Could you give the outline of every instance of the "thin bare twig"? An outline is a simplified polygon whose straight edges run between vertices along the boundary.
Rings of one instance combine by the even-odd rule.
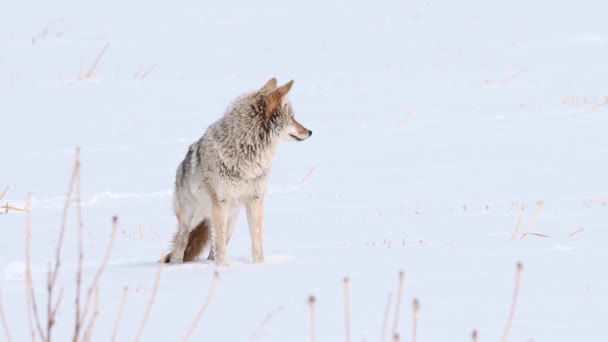
[[[157,273],[154,285],[145,313],[140,325],[137,336],[136,335],[135,341],[140,341],[141,337],[154,303],[155,298],[160,282],[162,269],[164,264],[163,262],[159,262]],[[161,256],[161,260],[163,259],[164,253]]]
[[[34,320],[40,337],[43,341],[47,340],[44,334],[38,312],[37,303],[35,297],[35,293],[33,289],[31,267],[31,253],[30,249],[31,231],[31,211],[28,210],[26,214],[26,246],[25,250],[26,256],[26,294],[28,306],[28,319],[32,341],[35,341],[36,337],[36,331],[34,328],[33,322]],[[31,192],[27,198],[27,206],[29,209],[31,202]]]
[[[54,288],[51,283],[52,275],[52,268],[51,263],[48,264],[47,279],[47,291],[48,295],[47,302],[47,321],[46,332],[47,342],[50,342],[51,338],[51,334],[52,328],[55,322],[54,318],[52,315],[52,296]]]
[[[0,195],[0,200],[2,200],[8,191],[10,187],[11,186],[6,186],[6,187]]]
[[[344,306],[345,314],[345,324],[346,342],[350,342],[350,313],[349,292],[349,278],[345,277],[343,281],[344,285],[344,302],[345,308]]]
[[[392,293],[389,292],[385,308],[383,323],[382,328],[381,342],[384,342],[386,337],[386,330],[388,322],[389,315],[392,297]]]
[[[506,342],[512,323],[516,307],[518,296],[520,284],[521,275],[523,270],[523,266],[521,262],[518,262],[516,270],[515,287],[512,303],[507,323],[504,333],[501,340],[502,342]]]
[[[311,342],[315,342],[316,340],[316,325],[315,323],[316,319],[315,308],[316,300],[314,296],[310,296],[308,301],[310,306],[311,319],[310,323],[311,337]]]
[[[51,310],[50,317],[52,317],[53,320],[55,320],[56,314],[63,297],[64,287],[61,287],[58,294],[57,299],[54,306],[53,306]]]
[[[277,314],[283,310],[283,306],[278,306],[276,309],[268,313],[265,317],[256,328],[254,332],[253,332],[251,336],[251,340],[253,340],[257,338],[260,334],[263,327]]]
[[[95,309],[93,312],[93,316],[87,327],[87,328],[84,332],[84,336],[83,340],[86,342],[90,342],[92,337],[93,339],[93,329],[95,326],[95,322],[97,319],[98,314],[99,316],[99,289],[97,286],[95,289]]]
[[[419,300],[415,298],[413,301],[413,312],[412,341],[416,342],[417,338],[417,325],[418,315],[420,308]]]
[[[112,220],[112,231],[110,240],[103,259],[97,271],[87,292],[87,296],[85,302],[82,314],[80,318],[81,323],[85,321],[87,316],[91,300],[94,290],[99,285],[97,285],[104,271],[110,257],[116,237],[118,229],[118,219],[115,215]],[[77,334],[74,338],[78,339]]]
[[[210,302],[213,295],[216,284],[219,278],[219,274],[216,270],[214,273],[212,282],[206,299],[194,320],[192,323],[190,328],[185,336],[183,340],[186,341],[191,337],[199,322],[207,308]]]
[[[535,214],[526,228],[521,238],[522,239],[530,230],[530,229],[534,224],[536,220],[540,214],[544,206],[544,200],[543,202],[542,200],[537,202],[538,206],[538,208]]]
[[[400,305],[403,287],[404,279],[404,272],[400,270],[399,275],[398,290],[397,295],[395,311],[393,326],[392,333],[393,331],[393,335],[397,335],[398,333],[398,326],[400,310]]]
[[[522,203],[520,215],[518,221],[516,228],[512,235],[512,238],[510,239],[514,240],[516,239],[522,222],[524,211],[524,206]]]
[[[5,334],[8,342],[12,342],[12,339],[6,319],[2,303],[2,294],[0,289],[0,319],[2,323]]]
[[[534,236],[542,237],[547,238],[551,236],[539,233],[529,232],[530,233],[526,233],[522,235],[521,239],[522,239],[527,236],[529,235]]]
[[[308,180],[313,173],[316,169],[316,166],[313,166],[307,173],[304,177],[301,182],[301,184],[305,184],[309,181]]]
[[[75,311],[75,325],[73,338],[73,342],[77,342],[79,338],[82,323],[80,315],[80,306],[81,292],[82,278],[83,258],[84,260],[83,251],[83,220],[82,216],[81,189],[81,170],[80,167],[76,187],[76,200],[78,224],[78,261],[76,277]],[[79,156],[79,149],[77,149],[77,159]],[[79,158],[76,162],[80,163]]]
[[[94,62],[91,66],[88,71],[85,75],[80,78],[84,79],[91,79],[96,70],[97,67],[106,51],[109,46],[110,43],[108,41],[98,54],[95,61]]]
[[[572,237],[584,231],[584,229],[586,228],[582,227],[577,230],[573,232],[568,234],[568,237]]]
[[[94,326],[96,320],[98,316],[99,310],[99,289],[95,287],[94,294],[95,292],[95,297],[94,312],[92,318],[84,332],[83,341],[88,342],[91,340]]]
[[[151,67],[142,74],[140,75],[139,79],[142,80],[143,80],[155,69],[156,65],[152,65]]]
[[[593,107],[592,110],[596,110],[601,107],[607,105],[608,105],[608,95],[605,99],[605,101]]]
[[[144,71],[143,69],[143,65],[133,76],[133,80],[143,80],[155,69],[156,65],[153,65]]]
[[[112,336],[112,341],[116,341],[116,337],[119,329],[119,327],[126,304],[127,297],[128,293],[128,287],[124,287],[123,293],[122,297],[118,314],[116,320]]]
[[[0,214],[8,214],[10,210],[15,211],[23,212],[29,210],[26,208],[20,208],[14,207],[9,205],[9,203],[4,204],[6,205],[0,207],[4,209],[4,212],[1,212],[0,210]],[[8,191],[10,187],[11,186],[7,186],[0,195],[0,200],[2,200]]]

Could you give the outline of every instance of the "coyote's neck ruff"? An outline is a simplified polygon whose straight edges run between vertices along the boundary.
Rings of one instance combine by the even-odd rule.
[[[278,88],[276,78],[272,78],[260,89],[238,97],[229,107],[223,117],[210,126],[200,140],[190,146],[184,159],[177,168],[174,199],[174,209],[179,225],[172,252],[165,257],[165,262],[177,263],[196,259],[206,244],[211,240],[209,259],[214,261],[219,265],[226,265],[226,246],[230,238],[240,207],[245,206],[252,243],[252,254],[253,262],[263,262],[262,234],[263,218],[263,202],[269,173],[276,150],[280,142],[287,140],[302,141],[310,137],[312,132],[294,120],[294,111],[288,99],[288,95],[293,85],[293,80]]]

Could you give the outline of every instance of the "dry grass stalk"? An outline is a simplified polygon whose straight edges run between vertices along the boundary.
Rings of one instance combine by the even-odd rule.
[[[10,187],[11,186],[7,186],[0,195],[0,200],[2,200],[8,191]]]
[[[106,43],[104,47],[101,49],[96,58],[94,62],[84,76],[81,76],[81,79],[91,79],[96,71],[97,68],[102,58],[106,51],[109,46],[109,43]]]
[[[538,206],[538,208],[536,212],[528,225],[521,238],[523,239],[524,236],[529,232],[531,228],[534,224],[536,220],[540,214],[544,206],[544,200],[543,202],[542,200],[537,202]]]
[[[568,233],[568,237],[572,237],[584,231],[584,229],[586,228],[582,227],[577,230],[569,234]]]
[[[138,70],[135,73],[132,78],[132,80],[136,80],[138,79],[141,72],[142,72],[143,66],[140,66]]]
[[[526,233],[522,235],[521,239],[522,239],[527,236],[529,235],[534,236],[542,237],[547,238],[551,236],[539,233],[529,232],[531,233]]]
[[[472,338],[473,342],[478,342],[478,334],[477,330],[473,330],[472,334]]]
[[[400,310],[400,304],[402,295],[404,279],[404,272],[400,270],[399,275],[398,287],[396,303],[395,312],[392,331],[393,335],[397,335],[398,333],[398,326]]]
[[[116,337],[117,335],[124,310],[126,306],[126,302],[128,294],[128,287],[124,287],[123,293],[121,301],[119,310],[114,327],[112,337],[112,341],[116,341]]]
[[[76,279],[75,309],[75,327],[73,340],[74,342],[78,340],[81,325],[80,312],[80,303],[82,279],[83,258],[84,260],[83,251],[83,223],[82,214],[81,191],[81,181],[80,166],[79,168],[78,178],[76,188],[76,200],[78,224],[78,259]],[[77,163],[79,163],[79,149],[77,149]]]
[[[592,110],[596,110],[601,107],[607,105],[608,105],[608,95],[605,99],[605,101],[593,107]]]
[[[0,208],[4,208],[4,212],[1,212],[0,210],[0,214],[8,214],[10,210],[15,211],[24,212],[28,210],[28,207],[24,208],[20,208],[11,206],[7,202],[5,205]],[[0,195],[0,200],[2,200],[8,191],[10,187],[11,186],[7,186]]]
[[[524,70],[520,70],[518,71],[513,73],[504,78],[501,82],[504,83],[506,83],[526,73],[525,72]]]
[[[36,340],[36,328],[42,341],[47,341],[43,331],[41,322],[39,316],[37,303],[35,297],[35,293],[33,289],[31,267],[31,253],[30,249],[31,231],[31,212],[27,210],[26,217],[26,246],[25,250],[26,258],[26,297],[28,308],[28,322],[31,334],[32,341]],[[31,202],[31,194],[28,194],[27,201],[27,206],[29,209]],[[35,323],[35,329],[34,326],[34,321]]]
[[[344,285],[344,290],[345,320],[345,324],[346,342],[350,342],[351,338],[350,333],[350,313],[349,292],[349,278],[345,277],[343,281]]]
[[[513,320],[516,307],[518,296],[520,284],[521,276],[523,270],[523,266],[521,262],[518,262],[516,270],[515,287],[512,303],[507,323],[505,330],[502,337],[501,342],[506,342]]]
[[[91,301],[92,296],[104,271],[112,251],[115,240],[117,235],[118,229],[118,219],[115,215],[112,220],[112,231],[109,243],[106,252],[102,261],[87,291],[87,295],[81,316],[76,319],[80,319],[80,327],[82,327],[83,322],[86,320]],[[79,338],[78,331],[75,331],[74,340],[76,342]]]
[[[214,273],[212,282],[206,299],[194,320],[192,323],[190,328],[185,336],[183,340],[186,341],[191,337],[194,331],[199,323],[211,300],[213,295],[216,284],[219,278],[219,274],[216,270]]]
[[[0,289],[0,319],[2,323],[6,338],[8,342],[12,342],[12,338],[10,333],[8,324],[7,323],[4,311],[2,301],[2,294]]]
[[[260,334],[263,327],[277,314],[283,310],[283,306],[278,306],[276,309],[268,313],[265,317],[256,328],[254,332],[253,332],[251,336],[251,340],[253,340],[257,338]]]
[[[142,73],[143,69],[143,65],[133,76],[133,80],[143,80],[155,69],[156,65],[152,65],[152,66]]]
[[[154,285],[145,313],[140,325],[137,336],[136,335],[135,341],[140,341],[147,321],[152,309],[157,291],[160,283],[161,275],[164,263],[160,261],[158,267]],[[166,253],[162,253],[160,259],[162,260]]]
[[[418,315],[420,308],[419,300],[415,298],[413,301],[413,312],[412,341],[416,342],[417,338],[417,325]]]
[[[516,239],[519,232],[520,227],[522,222],[524,211],[524,206],[522,203],[520,215],[518,221],[515,231],[513,232],[511,240],[515,240]]]
[[[313,166],[307,173],[304,177],[301,182],[302,185],[306,184],[308,180],[313,173],[316,169],[316,166]]]
[[[94,291],[95,295],[95,303],[94,310],[92,318],[84,332],[83,339],[83,341],[88,342],[91,340],[93,332],[94,325],[99,313],[99,289],[97,288],[96,287]]]
[[[381,338],[380,342],[384,342],[386,337],[386,331],[390,309],[392,298],[392,293],[389,292],[385,308],[383,321]]]
[[[310,306],[311,319],[310,323],[311,337],[311,342],[315,342],[316,340],[316,323],[315,325],[316,317],[315,311],[316,300],[314,296],[310,296],[308,301]]]
[[[1,207],[5,210],[4,213],[0,212],[0,214],[7,214],[10,212],[8,211],[13,211],[24,212],[28,210],[24,208],[20,208],[11,206],[7,203],[7,204]]]
[[[46,342],[50,342],[53,328],[56,321],[55,317],[63,295],[63,289],[61,289],[58,297],[55,301],[55,305],[53,305],[55,287],[58,274],[61,264],[61,252],[67,224],[67,216],[69,209],[71,198],[79,171],[80,166],[79,161],[79,154],[77,150],[72,176],[69,184],[63,211],[60,229],[56,247],[55,265],[53,267],[50,263],[47,275],[47,316],[46,333],[43,332],[38,313],[38,309],[32,284],[30,243],[31,237],[31,216],[30,212],[31,202],[31,193],[28,197],[27,203],[26,228],[26,282],[29,294],[28,305],[31,305],[32,310],[32,314],[35,319],[38,332],[42,340]],[[32,337],[35,339],[35,332]]]

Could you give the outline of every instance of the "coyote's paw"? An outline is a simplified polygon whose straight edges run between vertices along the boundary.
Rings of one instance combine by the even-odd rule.
[[[228,266],[228,264],[226,258],[216,258],[215,261],[215,265],[218,266]]]
[[[174,250],[168,257],[168,263],[173,264],[179,263],[183,263],[183,253],[176,253]]]
[[[253,255],[253,263],[260,264],[261,264],[265,263],[264,258],[265,257],[261,254],[259,255]]]

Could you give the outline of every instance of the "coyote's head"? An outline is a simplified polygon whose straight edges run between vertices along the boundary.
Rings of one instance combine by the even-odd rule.
[[[288,98],[288,95],[293,85],[294,79],[281,86],[277,86],[277,78],[272,78],[258,91],[261,108],[262,121],[279,136],[282,140],[291,141],[302,141],[307,139],[312,135],[312,131],[305,127],[295,120],[293,108]]]

